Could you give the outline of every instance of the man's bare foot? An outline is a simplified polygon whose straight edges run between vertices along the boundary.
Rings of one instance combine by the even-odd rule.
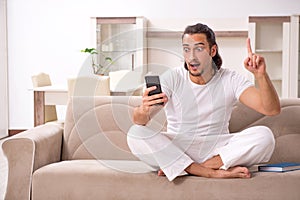
[[[157,174],[159,175],[157,176],[165,176],[164,172],[160,169]]]
[[[251,174],[247,167],[243,167],[237,166],[235,167],[230,168],[227,170],[216,170],[216,178],[251,178]]]
[[[250,172],[249,172],[248,168],[239,166],[230,168],[227,170],[214,169],[205,167],[201,164],[197,163],[192,163],[191,165],[187,167],[185,171],[190,174],[203,177],[214,178],[250,178],[251,176]]]
[[[216,176],[220,176],[220,178],[227,178],[225,177],[232,178],[250,178],[251,176],[250,172],[249,171],[246,167],[238,167],[240,166],[230,168],[227,170],[219,170],[220,167],[223,166],[223,162],[219,154],[215,156],[200,164],[204,167],[209,168],[216,170],[215,172]]]

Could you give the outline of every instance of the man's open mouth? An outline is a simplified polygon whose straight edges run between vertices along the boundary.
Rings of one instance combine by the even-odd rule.
[[[194,70],[199,69],[197,68],[201,65],[199,63],[195,63],[191,64],[192,63],[189,64],[192,69]]]

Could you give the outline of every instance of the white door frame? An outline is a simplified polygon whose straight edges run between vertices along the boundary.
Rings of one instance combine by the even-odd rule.
[[[7,46],[7,0],[0,0],[0,53],[0,95],[0,138],[2,138],[8,136],[8,78],[7,80],[8,70],[8,59],[7,53],[8,55]]]

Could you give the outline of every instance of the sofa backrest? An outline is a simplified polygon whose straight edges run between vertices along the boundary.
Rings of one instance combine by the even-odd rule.
[[[141,104],[141,96],[99,96],[97,97],[74,97],[69,100],[65,122],[64,138],[63,143],[63,159],[95,159],[116,160],[121,159],[138,160],[131,153],[127,145],[126,135],[130,127],[133,125],[132,118],[133,108]],[[281,99],[282,110],[281,114],[273,117],[265,116],[254,111],[241,104],[237,104],[233,111],[230,123],[230,132],[238,132],[249,127],[259,125],[265,125],[272,129],[276,139],[276,145],[275,150],[270,162],[295,161],[300,162],[300,99]],[[157,114],[149,124],[158,129],[165,130],[166,126],[166,120],[164,114]]]
[[[131,117],[134,108],[140,104],[140,98],[132,97],[131,98],[118,96],[113,97],[107,96],[95,97],[71,97],[68,102],[64,133],[63,146],[63,153],[62,158],[63,160],[68,159],[136,159],[130,152],[126,140],[126,134],[133,123]]]

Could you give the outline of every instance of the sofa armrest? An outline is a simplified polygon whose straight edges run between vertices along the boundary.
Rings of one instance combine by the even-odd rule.
[[[55,162],[60,161],[61,157],[61,151],[63,127],[55,124],[45,124],[26,131],[12,137],[3,142],[2,146],[3,152],[7,159],[8,163],[8,178],[5,199],[30,199],[31,189],[31,181],[33,172],[37,169],[48,164]]]

